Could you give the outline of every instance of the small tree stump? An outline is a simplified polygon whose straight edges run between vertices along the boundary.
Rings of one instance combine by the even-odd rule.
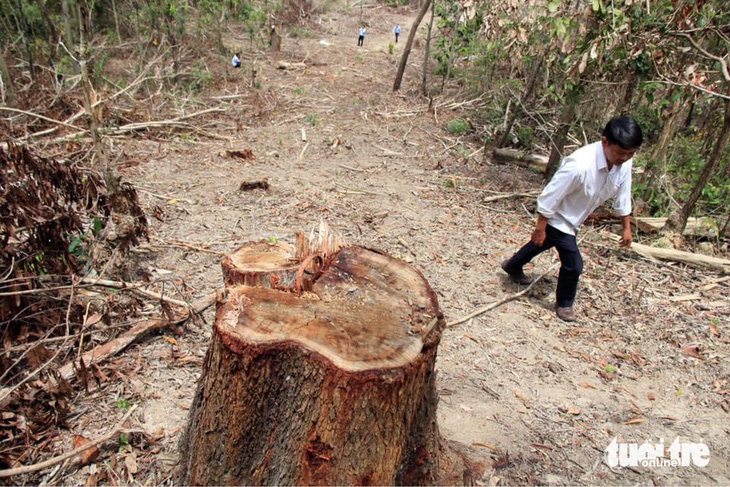
[[[433,369],[444,323],[435,294],[419,271],[379,251],[348,245],[330,256],[308,292],[248,286],[232,286],[218,307],[212,340],[203,367],[203,372],[191,410],[188,428],[181,440],[181,485],[253,484],[258,485],[308,485],[429,484],[444,479],[438,471],[441,458],[450,483],[464,481],[463,470],[440,437],[436,420],[437,396]],[[249,258],[245,264],[255,267]]]
[[[250,242],[244,245],[231,254],[225,257],[221,263],[223,271],[224,285],[228,287],[243,284],[250,286],[281,289],[293,286],[299,264],[295,256],[294,248],[288,244],[277,242],[272,244],[265,240],[255,242]]]

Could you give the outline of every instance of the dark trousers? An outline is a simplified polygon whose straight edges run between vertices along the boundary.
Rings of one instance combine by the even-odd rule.
[[[399,33],[395,33],[395,43],[399,42],[398,41],[399,35]]]
[[[358,39],[358,46],[362,46],[364,41],[364,36],[359,36]]]
[[[507,269],[511,272],[518,272],[537,255],[553,247],[557,249],[561,263],[556,293],[556,304],[560,307],[569,307],[573,305],[577,290],[578,281],[583,269],[583,259],[577,246],[576,237],[558,230],[548,224],[546,228],[546,238],[542,246],[538,246],[531,242],[523,246],[507,263]]]

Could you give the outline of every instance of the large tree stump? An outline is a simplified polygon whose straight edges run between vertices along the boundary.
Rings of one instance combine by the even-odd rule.
[[[384,484],[428,484],[446,480],[462,482],[463,467],[439,434],[436,419],[437,398],[434,371],[437,348],[445,324],[434,293],[421,273],[401,261],[375,250],[348,245],[329,257],[311,283],[311,291],[297,292],[269,287],[229,286],[226,297],[219,301],[213,335],[181,448],[182,452],[179,483],[187,485],[254,484],[258,485],[327,484],[351,485]]]

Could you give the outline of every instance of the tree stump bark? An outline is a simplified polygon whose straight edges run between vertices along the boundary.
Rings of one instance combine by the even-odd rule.
[[[259,287],[244,285],[228,287],[227,295],[219,301],[213,333],[186,431],[181,440],[182,451],[179,483],[187,485],[302,485],[404,485],[431,484],[446,480],[461,483],[470,472],[484,467],[467,462],[467,470],[439,434],[436,419],[437,398],[434,369],[438,344],[445,324],[435,294],[419,271],[379,251],[348,245],[330,256],[311,282],[311,291],[294,291],[270,286],[271,280],[244,277],[243,282],[261,283]],[[250,252],[243,261],[251,268],[257,268]]]

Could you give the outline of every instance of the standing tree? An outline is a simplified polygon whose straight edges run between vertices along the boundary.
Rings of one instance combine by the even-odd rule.
[[[432,29],[434,21],[434,14],[436,2],[435,0],[431,1],[431,12],[430,21],[428,25],[428,29],[426,42],[422,72],[422,94],[425,96],[429,96],[427,85],[427,74],[429,63],[430,48],[431,44],[432,36]]]
[[[415,18],[410,30],[408,39],[402,55],[394,82],[393,91],[398,91],[400,88],[408,59],[417,30],[430,5],[433,0],[425,0],[416,18]]]

